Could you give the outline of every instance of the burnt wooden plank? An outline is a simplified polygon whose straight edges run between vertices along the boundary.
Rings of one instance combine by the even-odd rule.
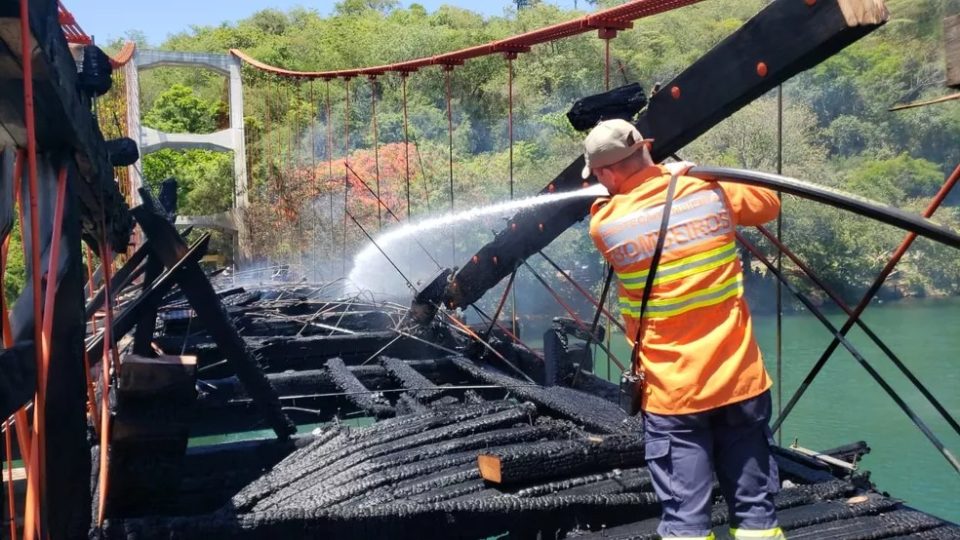
[[[157,314],[157,306],[153,306],[144,310],[137,324],[134,336],[134,342],[133,349],[135,354],[145,355],[152,354],[152,342],[155,330]],[[144,291],[160,276],[163,270],[163,265],[155,257],[150,257],[145,264],[145,274],[142,286]]]
[[[122,360],[122,368],[118,377],[110,451],[110,495],[106,512],[112,517],[150,514],[157,507],[176,499],[196,398],[196,359],[192,357],[164,356],[153,358],[127,354]]]
[[[177,277],[178,284],[188,299],[191,305],[251,396],[270,426],[280,438],[287,438],[296,431],[296,427],[282,411],[278,397],[256,360],[230,320],[219,298],[200,267],[195,263],[184,265]],[[175,266],[186,252],[186,244],[173,226],[160,211],[149,190],[141,188],[140,193],[143,204],[133,209],[133,214],[150,241],[154,255],[168,268]]]
[[[0,350],[0,417],[7,418],[33,398],[36,385],[36,369],[35,354],[32,342],[22,343],[11,349]]]
[[[665,159],[750,102],[798,73],[816,65],[886,22],[887,13],[881,0],[821,0],[811,5],[798,1],[774,1],[655,94],[637,122],[641,134],[654,139],[652,154],[656,162]],[[542,249],[568,228],[588,215],[593,197],[583,197],[521,211],[462,267],[445,293],[443,300],[449,307],[462,307],[474,302],[511,272],[521,261]],[[576,191],[584,185],[581,173],[585,160],[580,156],[539,193]]]

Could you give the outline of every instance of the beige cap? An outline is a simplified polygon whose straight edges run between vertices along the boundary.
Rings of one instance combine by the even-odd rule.
[[[637,128],[631,123],[622,119],[603,120],[595,126],[584,141],[586,163],[582,173],[582,179],[589,178],[592,169],[611,165],[627,158],[639,149],[645,143],[653,139],[644,139]]]

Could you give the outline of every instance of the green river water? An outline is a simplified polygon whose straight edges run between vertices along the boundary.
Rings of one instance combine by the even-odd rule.
[[[821,450],[860,440],[866,441],[873,450],[862,460],[861,469],[871,471],[871,478],[879,488],[917,508],[954,522],[960,522],[960,476],[857,361],[841,345],[781,428],[782,445],[789,446],[795,439],[805,448]],[[954,417],[960,416],[960,299],[908,300],[870,306],[865,313],[864,321],[892,349]],[[805,313],[783,316],[782,378],[784,405],[833,337],[814,316]],[[927,401],[862,332],[855,328],[849,335],[853,344],[955,455],[960,453],[960,439]],[[776,378],[776,322],[773,316],[756,316],[753,321],[770,375]],[[622,335],[615,335],[610,348],[620,358],[630,357]],[[839,312],[830,312],[829,317],[838,328],[846,318]],[[600,362],[595,371],[606,377],[606,362]],[[777,393],[774,387],[775,413]]]

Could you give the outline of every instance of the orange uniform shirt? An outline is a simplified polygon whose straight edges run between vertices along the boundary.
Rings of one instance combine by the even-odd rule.
[[[743,298],[743,274],[735,244],[735,225],[756,225],[775,219],[780,205],[774,191],[739,184],[708,182],[693,177],[679,176],[664,248],[644,317],[644,332],[638,367],[646,379],[641,408],[655,414],[689,414],[709,410],[757,396],[772,385],[754,337],[749,310]],[[627,178],[620,187],[620,193],[597,201],[591,211],[590,235],[619,278],[619,298],[629,344],[633,346],[645,283],[659,232],[670,175],[664,167],[651,166]]]

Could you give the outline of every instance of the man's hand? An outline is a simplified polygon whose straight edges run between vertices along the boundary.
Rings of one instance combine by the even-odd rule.
[[[690,169],[696,165],[695,163],[688,161],[681,161],[679,162],[675,162],[662,164],[672,175],[676,175],[681,176],[685,175]]]

